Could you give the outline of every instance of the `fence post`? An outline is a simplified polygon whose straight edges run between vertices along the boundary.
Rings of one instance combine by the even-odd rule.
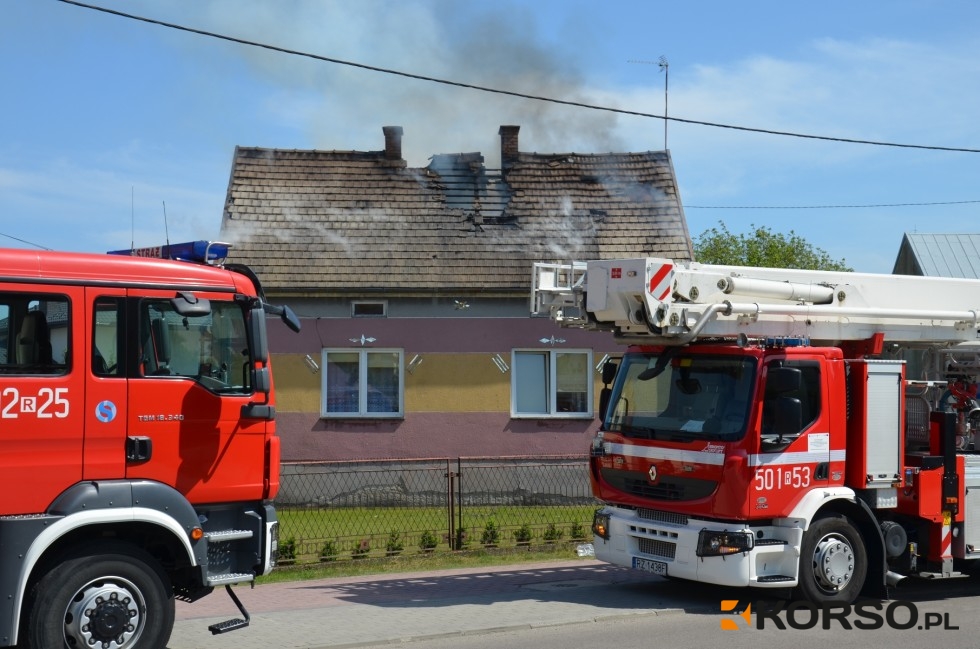
[[[446,458],[447,498],[447,507],[449,530],[447,537],[450,550],[456,550],[455,531],[455,509],[453,501],[453,497],[455,492],[455,474],[452,470],[451,463],[451,459]]]
[[[456,527],[453,533],[456,540],[457,549],[463,549],[464,543],[462,536],[465,532],[463,531],[462,502],[462,481],[461,458],[457,458],[456,502],[458,515],[457,516]]]

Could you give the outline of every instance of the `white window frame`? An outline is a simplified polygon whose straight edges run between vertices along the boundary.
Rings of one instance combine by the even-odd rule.
[[[387,300],[356,300],[351,302],[351,318],[387,318],[388,314],[388,304]],[[382,312],[378,314],[371,314],[357,313],[358,306],[380,306]]]
[[[594,419],[594,379],[592,375],[593,359],[593,349],[571,349],[520,348],[511,350],[511,417],[517,419]],[[587,411],[579,412],[559,412],[557,406],[557,367],[556,358],[558,354],[581,354],[586,356],[586,366]],[[537,354],[546,356],[547,370],[547,384],[545,388],[547,392],[548,404],[546,412],[518,412],[516,408],[518,393],[520,389],[518,370],[518,357],[522,354]]]
[[[353,348],[323,348],[321,355],[321,417],[333,419],[365,418],[370,419],[389,419],[404,418],[404,409],[405,395],[404,384],[405,378],[404,353],[403,349]],[[359,361],[358,412],[328,412],[328,383],[329,367],[328,362],[329,354],[357,354]],[[367,363],[369,354],[396,354],[398,358],[398,407],[396,411],[386,412],[369,412],[367,408],[368,380]]]

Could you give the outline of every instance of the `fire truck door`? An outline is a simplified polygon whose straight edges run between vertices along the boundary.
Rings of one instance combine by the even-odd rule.
[[[138,363],[129,382],[128,440],[139,452],[127,461],[126,477],[156,480],[173,486],[193,502],[217,502],[234,498],[262,498],[265,450],[265,421],[241,419],[242,408],[254,398],[250,387],[249,356],[243,309],[226,294],[194,292],[202,311],[182,314],[172,292],[148,291],[133,301]]]
[[[831,456],[828,417],[821,397],[823,381],[820,363],[816,360],[782,360],[768,366],[762,417],[761,453],[755,458],[754,492],[756,507],[778,515],[789,510],[815,481],[825,481]]]
[[[80,369],[86,378],[85,415],[84,480],[121,479],[125,474],[126,457],[132,443],[127,437],[127,334],[125,289],[87,288],[86,301],[90,307],[84,346],[86,363]]]

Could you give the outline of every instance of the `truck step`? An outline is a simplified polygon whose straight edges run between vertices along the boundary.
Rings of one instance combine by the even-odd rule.
[[[231,619],[210,625],[208,628],[213,635],[220,634],[239,629],[249,626],[250,620],[250,616],[239,599],[233,591],[230,585],[225,586],[226,591],[244,617]]]
[[[787,541],[773,538],[767,539],[759,539],[755,540],[755,546],[784,546],[788,544]]]
[[[254,573],[230,573],[226,574],[220,574],[209,576],[207,582],[207,586],[213,586],[228,585],[254,581],[255,577]]]
[[[209,625],[208,630],[214,635],[220,634],[235,630],[249,626],[249,622],[240,618],[236,618]]]
[[[226,542],[250,538],[254,536],[253,532],[250,530],[221,530],[217,531],[207,532],[205,535],[209,542],[213,543],[220,542]]]
[[[772,583],[789,582],[796,581],[794,577],[782,575],[768,575],[766,576],[761,576],[757,578],[757,583]]]

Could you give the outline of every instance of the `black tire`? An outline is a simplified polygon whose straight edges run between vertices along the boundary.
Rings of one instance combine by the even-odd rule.
[[[837,604],[852,603],[863,588],[868,568],[867,554],[863,539],[859,533],[846,517],[834,515],[814,521],[804,535],[800,560],[797,596],[816,604]]]
[[[91,553],[76,552],[52,568],[42,577],[33,590],[25,628],[21,628],[21,637],[27,639],[26,646],[31,649],[77,649],[108,646],[115,640],[118,647],[145,649],[164,649],[172,631],[175,615],[175,603],[167,579],[158,569],[152,557],[135,547],[122,544],[104,544],[100,546],[89,546]]]

